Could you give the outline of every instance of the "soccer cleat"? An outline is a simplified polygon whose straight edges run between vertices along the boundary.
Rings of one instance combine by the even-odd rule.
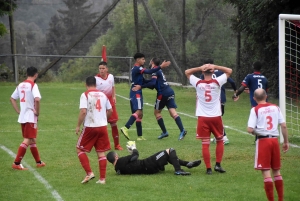
[[[95,178],[94,174],[92,173],[88,174],[90,175],[86,175],[86,177],[84,179],[81,183],[83,184],[89,182],[90,180]]]
[[[212,175],[212,169],[211,168],[207,168],[206,173],[208,175]]]
[[[227,171],[225,170],[220,166],[215,166],[214,169],[216,172],[224,173]]]
[[[147,140],[142,136],[141,136],[137,138],[137,141]]]
[[[46,166],[46,165],[42,160],[40,163],[36,163],[36,167],[39,168]]]
[[[198,160],[190,162],[186,165],[186,167],[191,168],[199,166],[201,164],[201,160]]]
[[[185,172],[185,171],[181,169],[182,170],[175,171],[175,173],[173,174],[178,175],[183,175],[181,176],[191,175],[191,173],[189,172]]]
[[[105,184],[106,183],[105,179],[101,180],[100,179],[95,183],[100,184]]]
[[[187,133],[186,129],[185,131],[184,129],[180,134],[178,140],[182,140],[185,136]]]
[[[130,140],[128,132],[128,128],[124,127],[123,127],[120,129],[123,134],[124,135],[126,139]]]
[[[28,168],[24,168],[22,164],[17,165],[14,163],[13,162],[12,168],[16,170],[28,170]]]
[[[115,146],[115,150],[123,150],[123,149],[119,144]]]
[[[164,133],[160,133],[162,134],[157,138],[160,139],[170,136],[168,134],[168,132]]]
[[[223,144],[225,145],[229,144],[229,140],[226,135],[225,137],[224,135],[223,140]]]

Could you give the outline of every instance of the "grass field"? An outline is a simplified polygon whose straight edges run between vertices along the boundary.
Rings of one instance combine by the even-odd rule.
[[[17,122],[17,116],[10,104],[9,99],[15,87],[12,83],[0,83],[0,89],[1,93],[0,100],[1,111],[0,116],[0,168],[2,176],[0,183],[0,200],[110,200],[197,200],[214,201],[267,200],[263,187],[263,180],[260,172],[253,169],[254,154],[255,146],[253,145],[254,137],[249,135],[245,132],[250,108],[249,99],[245,93],[241,95],[239,102],[234,102],[228,99],[225,110],[224,122],[230,143],[226,146],[222,166],[228,171],[224,174],[214,173],[210,176],[205,174],[205,164],[190,170],[192,176],[175,176],[172,165],[166,166],[166,171],[155,175],[145,175],[121,176],[116,174],[111,163],[107,167],[106,185],[95,184],[99,175],[97,157],[93,150],[89,155],[91,166],[97,178],[84,185],[80,183],[85,174],[78,160],[75,148],[77,138],[75,131],[79,109],[79,96],[85,90],[84,83],[65,84],[61,83],[40,83],[39,88],[42,95],[37,144],[42,160],[46,162],[47,166],[41,169],[35,168],[35,162],[28,149],[22,164],[31,166],[30,171],[16,171],[11,169],[15,154],[22,140],[19,124]],[[196,120],[194,116],[195,104],[195,94],[194,89],[174,87],[176,95],[176,100],[181,118],[188,133],[183,141],[177,141],[179,132],[174,121],[169,115],[167,111],[163,112],[164,121],[169,132],[169,137],[161,140],[157,140],[160,131],[153,114],[153,105],[155,98],[155,91],[147,89],[143,91],[144,97],[144,103],[143,134],[148,141],[137,141],[137,147],[140,152],[140,158],[146,157],[158,151],[171,147],[175,148],[179,157],[185,160],[202,159],[201,152],[201,141],[195,140]],[[285,188],[285,200],[295,201],[300,199],[299,189],[300,185],[300,149],[292,146],[287,154],[282,154],[282,172]],[[119,128],[125,124],[131,114],[128,99],[129,88],[127,84],[118,84],[116,87],[118,96],[117,101],[117,107],[120,119],[118,123]],[[212,161],[212,166],[215,162],[215,144],[210,145]],[[130,137],[136,137],[135,125],[130,130]],[[125,149],[126,140],[121,134],[120,138],[121,144]],[[127,150],[118,151],[120,156],[128,155]],[[113,143],[109,127],[109,133],[112,148]],[[227,92],[228,97],[232,94]]]

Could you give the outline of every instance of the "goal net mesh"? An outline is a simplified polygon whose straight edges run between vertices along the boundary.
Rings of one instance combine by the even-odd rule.
[[[300,93],[300,20],[286,20],[285,25],[285,67],[286,95],[286,121],[289,133],[291,137],[295,136],[300,138],[300,113],[299,109]]]

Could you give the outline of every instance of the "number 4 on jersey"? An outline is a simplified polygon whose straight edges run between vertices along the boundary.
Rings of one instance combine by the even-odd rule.
[[[101,106],[100,99],[98,99],[96,103],[96,108],[99,112],[101,110]]]

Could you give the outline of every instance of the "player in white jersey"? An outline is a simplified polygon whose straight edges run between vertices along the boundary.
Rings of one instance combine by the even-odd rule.
[[[210,138],[211,132],[215,136],[217,144],[216,149],[216,164],[214,168],[215,171],[222,173],[227,172],[221,167],[221,163],[224,151],[223,136],[223,125],[221,115],[222,115],[221,108],[220,96],[221,90],[222,85],[226,83],[228,78],[233,71],[229,68],[212,64],[205,64],[204,66],[189,69],[185,71],[186,75],[193,87],[195,87],[197,93],[196,112],[196,116],[198,117],[197,126],[197,133],[196,138],[202,140],[202,153],[206,167],[206,174],[211,175],[212,173],[209,148],[210,142]],[[212,75],[215,69],[220,70],[225,73],[215,79],[212,79]],[[202,71],[204,75],[203,81],[192,74],[201,71]]]
[[[110,150],[110,143],[107,130],[107,119],[111,116],[112,112],[112,108],[107,96],[103,93],[96,89],[96,78],[93,76],[91,76],[86,79],[86,83],[87,91],[83,93],[80,98],[80,111],[78,119],[76,130],[77,135],[80,131],[80,127],[83,123],[83,128],[79,137],[77,144],[77,154],[83,168],[86,172],[86,176],[81,183],[86,183],[95,177],[93,172],[90,167],[89,160],[85,152],[90,152],[94,146],[98,156],[99,169],[100,175],[100,179],[95,183],[105,184],[106,170],[107,162],[105,154],[105,150],[106,151]]]
[[[96,88],[107,96],[112,106],[113,113],[112,114],[108,121],[110,123],[112,132],[112,136],[114,141],[114,145],[116,150],[123,150],[119,143],[119,134],[117,124],[118,118],[118,114],[116,108],[116,93],[114,83],[114,77],[113,75],[108,73],[107,63],[103,61],[99,63],[99,72],[100,73],[95,76],[96,80]]]
[[[267,96],[266,91],[261,88],[254,90],[254,100],[259,104],[251,109],[249,118],[248,123],[248,127],[247,131],[252,134],[257,136],[256,147],[255,159],[255,163],[254,168],[257,170],[261,170],[264,180],[264,187],[268,200],[274,200],[273,189],[273,182],[270,169],[271,169],[274,177],[274,182],[277,192],[279,201],[283,201],[283,181],[282,177],[280,173],[280,150],[278,141],[277,137],[279,136],[278,125],[280,125],[283,136],[284,141],[282,147],[284,152],[288,151],[289,146],[288,141],[288,133],[285,121],[281,112],[277,105],[266,102]]]
[[[28,146],[29,146],[32,154],[36,162],[36,167],[44,167],[45,163],[41,161],[38,150],[36,145],[37,129],[37,119],[39,115],[40,109],[40,102],[41,96],[37,85],[35,82],[38,76],[37,69],[34,67],[28,67],[27,70],[27,79],[19,84],[11,96],[10,100],[13,107],[18,114],[19,114],[18,121],[21,125],[22,133],[23,137],[23,141],[19,147],[15,160],[12,166],[13,169],[20,170],[28,170],[28,168],[24,168],[21,162],[26,152]],[[20,101],[20,109],[18,108],[17,103],[18,98]]]

